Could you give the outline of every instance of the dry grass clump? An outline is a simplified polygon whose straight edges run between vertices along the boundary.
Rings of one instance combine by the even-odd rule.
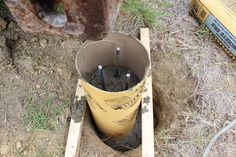
[[[224,53],[222,48],[215,42],[214,38],[205,27],[199,26],[195,20],[189,16],[188,11],[190,0],[177,1],[170,0],[173,6],[165,10],[174,14],[174,16],[162,17],[162,23],[166,29],[163,31],[153,31],[157,37],[165,36],[155,43],[160,45],[160,51],[155,53],[175,54],[179,55],[175,58],[181,58],[183,62],[187,64],[189,69],[184,76],[180,79],[193,77],[195,80],[195,84],[193,83],[194,90],[192,92],[185,100],[186,104],[183,107],[183,111],[177,112],[177,118],[173,119],[172,123],[169,127],[159,128],[156,132],[156,156],[201,156],[212,136],[216,134],[220,129],[226,125],[236,117],[236,67],[229,57]],[[236,141],[231,139],[236,139],[235,128],[229,131],[221,137],[215,144],[210,156],[233,156],[236,152]],[[176,60],[170,58],[170,64]],[[172,106],[178,106],[178,102]]]

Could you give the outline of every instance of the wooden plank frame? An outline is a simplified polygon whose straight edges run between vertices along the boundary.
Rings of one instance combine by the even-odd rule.
[[[154,157],[154,130],[153,111],[153,100],[152,85],[152,81],[151,66],[150,69],[150,73],[147,79],[145,87],[145,90],[142,96],[142,140],[142,157]],[[148,52],[150,62],[151,64],[150,46],[150,42],[149,29],[147,28],[141,28],[140,31],[140,39],[142,43],[146,48]]]
[[[80,141],[82,133],[83,122],[84,116],[84,112],[83,114],[80,122],[75,122],[75,120],[73,119],[71,119],[70,123],[68,136],[67,141],[65,153],[65,157],[76,157],[80,154],[78,154],[79,144],[80,146]],[[83,99],[84,96],[85,98],[85,93],[83,89],[80,85],[80,81],[79,79],[77,86],[76,93],[76,97],[78,99],[74,101],[79,101]]]
[[[151,71],[146,82],[145,86],[145,90],[142,96],[142,149],[142,157],[154,157],[154,132],[153,111],[153,103],[152,82],[152,78]],[[82,131],[84,115],[83,115],[82,119],[80,122],[76,123],[74,119],[71,119],[68,136],[65,153],[65,157],[76,157],[79,155],[78,153]],[[150,61],[151,63],[150,48],[150,44],[149,29],[147,28],[141,28],[140,31],[140,38],[142,43],[146,48],[147,49]],[[80,101],[85,95],[85,93],[83,89],[80,85],[80,81],[79,79],[77,86],[76,93],[77,101]]]

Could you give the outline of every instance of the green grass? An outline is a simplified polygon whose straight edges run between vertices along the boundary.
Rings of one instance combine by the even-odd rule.
[[[228,62],[227,67],[231,69],[229,70],[236,70],[236,64],[234,63],[229,63]]]
[[[192,70],[192,76],[197,77],[201,71],[199,67],[193,67]]]
[[[167,16],[168,14],[153,7],[148,3],[141,0],[125,0],[122,2],[121,11],[122,11],[131,15],[136,19],[140,20],[142,24],[142,26],[151,27],[158,27],[160,26],[160,22],[158,20],[159,17]]]
[[[36,153],[36,157],[47,157],[46,152],[44,152],[44,151],[40,149],[41,150],[37,150]]]
[[[31,124],[31,129],[32,131],[45,130],[55,130],[57,126],[56,124],[57,118],[57,116],[63,112],[63,111],[62,107],[54,106],[53,104],[55,97],[51,95],[49,96],[48,96],[46,100],[42,103],[37,102],[35,98],[31,96],[28,98],[26,106],[26,110],[23,118],[24,122],[24,124]]]
[[[174,53],[173,54],[179,59],[183,57],[183,52],[182,54],[180,50],[176,50],[172,52]]]
[[[164,8],[168,8],[173,7],[173,3],[171,1],[167,0],[163,0],[161,4],[162,7]]]
[[[168,156],[169,152],[169,150],[167,149],[169,144],[172,143],[171,141],[176,139],[176,135],[177,137],[178,135],[180,131],[180,130],[176,129],[178,130],[166,129],[162,128],[157,130],[155,131],[157,131],[155,135],[155,145],[156,149],[155,154],[156,152],[155,156],[161,156],[165,157]]]
[[[43,86],[46,86],[47,85],[49,81],[49,77],[47,76],[43,76],[42,78],[42,82]]]
[[[18,149],[16,151],[16,155],[17,157],[21,157],[25,154],[23,154],[24,150]]]
[[[151,27],[155,27],[160,25],[156,18],[168,15],[168,14],[165,13],[156,9],[149,4],[140,0],[123,0],[122,2],[121,11],[125,12],[131,15],[136,19],[140,20],[143,26]],[[63,3],[61,3],[54,9],[59,13],[65,13]],[[162,3],[162,7],[165,8],[171,7],[173,5],[167,0],[166,0]]]
[[[196,31],[198,32],[196,32],[199,37],[201,38],[205,38],[210,35],[210,30],[204,25],[202,25],[199,30]]]
[[[205,142],[209,140],[212,137],[209,134],[209,133],[208,129],[204,128],[200,128],[197,130],[192,131],[194,132],[194,135],[192,135],[191,139],[188,140],[183,143],[185,143],[192,144],[196,146],[201,149],[203,149],[205,145]]]
[[[55,8],[56,12],[63,14],[65,14],[65,11],[63,2],[60,2],[62,3],[58,3],[60,4]]]
[[[57,141],[56,148],[58,153],[61,154],[63,154],[64,148],[65,150],[64,146],[65,144],[61,142],[60,143],[58,139]],[[61,140],[60,139],[60,141],[61,141]],[[64,141],[63,140],[63,142],[64,142]]]
[[[6,20],[8,20],[12,19],[11,13],[9,11],[4,2],[4,0],[0,0],[0,17]]]

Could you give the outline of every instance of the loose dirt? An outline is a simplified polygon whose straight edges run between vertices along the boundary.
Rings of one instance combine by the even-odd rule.
[[[22,32],[15,22],[9,22],[6,29],[0,33],[0,144],[1,152],[0,156],[8,157],[17,156],[38,156],[41,154],[45,156],[62,156],[64,148],[67,132],[67,122],[66,120],[70,113],[70,108],[74,98],[77,81],[77,73],[74,62],[74,57],[81,43],[80,40],[72,39],[64,39],[47,36],[42,36],[29,34]],[[35,129],[35,124],[33,120],[25,123],[25,116],[28,111],[27,106],[29,106],[29,99],[33,97],[34,101],[33,106],[40,111],[40,108],[49,102],[49,97],[53,97],[53,101],[49,110],[50,114],[54,112],[56,115],[45,116],[48,120],[48,124],[53,124],[53,130],[50,126],[46,129],[40,130]],[[42,40],[47,40],[46,46],[41,47],[39,41]],[[20,142],[22,147],[16,144]],[[35,115],[30,118],[37,118]],[[34,115],[32,111],[30,115]],[[36,122],[40,122],[39,118]]]

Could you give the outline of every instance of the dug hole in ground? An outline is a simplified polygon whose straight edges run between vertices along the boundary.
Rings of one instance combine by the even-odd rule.
[[[149,2],[158,11],[163,12],[165,16],[156,16],[162,28],[151,29],[151,47],[154,101],[156,114],[155,145],[155,156],[190,156],[196,157],[201,156],[211,138],[223,127],[233,120],[236,116],[235,112],[236,106],[235,96],[236,90],[236,69],[235,65],[214,40],[213,36],[197,23],[188,13],[190,0],[177,1],[171,0],[167,2],[162,0]],[[22,32],[15,22],[8,22],[7,27],[0,32],[0,58],[4,58],[4,62],[1,59],[0,78],[0,149],[1,156],[35,156],[39,155],[50,156],[63,156],[68,132],[68,124],[66,119],[70,112],[70,106],[73,101],[78,77],[74,62],[75,56],[83,41],[72,38],[64,38],[41,35],[34,35]],[[120,153],[103,144],[91,128],[90,123],[85,122],[80,152],[81,156],[135,156],[141,149],[134,150],[128,153]],[[209,156],[223,156],[230,157],[236,154],[235,128],[232,128],[217,140],[212,149]],[[127,14],[121,13],[117,22],[116,29],[138,37],[139,28],[143,26],[139,19],[135,19]],[[48,106],[49,110],[45,113],[43,106]],[[43,117],[45,121],[40,121],[36,117]]]

